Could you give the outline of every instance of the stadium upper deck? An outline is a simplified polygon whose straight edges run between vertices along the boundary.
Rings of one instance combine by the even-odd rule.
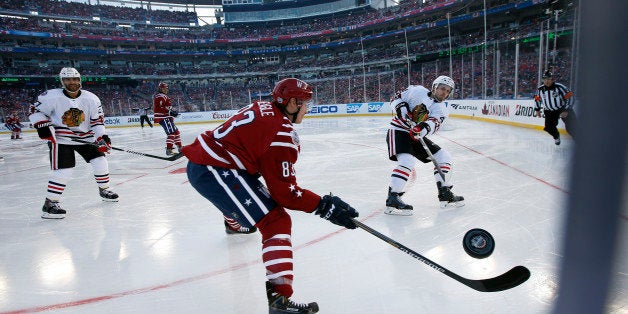
[[[483,15],[481,1],[442,1],[421,5],[409,1],[397,7],[379,10],[358,10],[350,14],[311,18],[299,24],[286,23],[282,26],[267,24],[242,24],[225,27],[176,27],[176,22],[171,29],[140,23],[148,12],[139,12],[140,19],[130,27],[120,27],[120,22],[103,18],[99,21],[90,20],[87,13],[82,17],[40,15],[27,20],[1,17],[0,46],[3,76],[14,77],[40,89],[55,83],[53,79],[61,66],[75,66],[86,76],[112,78],[92,81],[111,87],[115,85],[131,86],[142,85],[135,80],[163,79],[205,86],[193,91],[184,90],[192,95],[182,100],[194,99],[192,108],[203,108],[200,104],[213,103],[222,106],[247,97],[242,91],[242,82],[264,82],[263,86],[245,84],[252,89],[262,89],[280,77],[295,76],[317,81],[321,87],[319,102],[387,100],[391,93],[407,84],[408,69],[413,82],[423,83],[440,72],[449,72],[449,24],[451,31],[454,71],[452,75],[460,84],[459,97],[477,97],[481,94],[483,73],[481,62]],[[529,95],[535,88],[538,69],[538,37],[541,23],[545,23],[547,2],[536,1],[488,1],[488,51],[486,72],[489,95],[496,97],[513,97],[514,63],[519,63],[519,95]],[[567,10],[556,23],[543,28],[559,31],[557,55],[563,77],[569,77],[571,34],[574,21]],[[0,11],[17,12],[13,1],[3,0]],[[515,43],[521,45],[519,59],[515,61]],[[209,92],[219,86],[230,94],[227,98],[222,91]],[[118,102],[130,102],[124,92]],[[444,17],[445,13],[452,13],[451,24]],[[5,82],[0,84],[18,86],[20,82]],[[109,9],[102,5],[97,11],[102,12]],[[71,24],[58,21],[73,18]],[[389,88],[381,81],[393,81]],[[64,12],[50,8],[47,13]],[[123,12],[114,16],[133,16]],[[23,15],[30,8],[21,7]]]

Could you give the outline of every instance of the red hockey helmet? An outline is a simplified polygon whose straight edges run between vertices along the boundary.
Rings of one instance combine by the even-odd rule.
[[[284,106],[287,105],[290,99],[293,98],[304,101],[309,101],[312,97],[312,89],[310,85],[303,81],[295,78],[287,78],[278,82],[274,88],[272,94],[273,99],[276,103]]]

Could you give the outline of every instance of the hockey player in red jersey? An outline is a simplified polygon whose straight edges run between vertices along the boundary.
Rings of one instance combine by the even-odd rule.
[[[272,102],[256,102],[242,109],[235,115],[213,130],[204,132],[190,145],[184,146],[182,151],[189,160],[187,171],[189,181],[196,190],[216,206],[225,216],[234,220],[240,225],[247,228],[257,227],[262,235],[262,257],[266,270],[266,286],[270,313],[318,313],[318,305],[314,302],[307,304],[298,304],[289,299],[292,295],[293,267],[291,241],[291,219],[286,209],[297,210],[316,214],[338,225],[354,230],[356,226],[351,219],[358,216],[357,211],[339,198],[330,194],[322,197],[309,190],[302,188],[297,184],[294,167],[300,150],[300,142],[293,125],[300,123],[307,111],[307,102],[312,98],[312,89],[306,82],[294,78],[288,78],[278,82],[272,91]],[[259,180],[260,176],[265,180],[267,187]]]
[[[42,209],[42,218],[51,219],[61,219],[65,217],[66,211],[60,207],[59,203],[68,181],[72,176],[73,169],[76,165],[75,152],[90,164],[103,201],[118,202],[118,195],[109,189],[109,170],[107,161],[104,153],[109,151],[111,147],[111,139],[105,134],[104,117],[100,99],[94,94],[81,88],[81,75],[75,68],[65,67],[60,72],[59,77],[63,88],[52,89],[40,94],[32,109],[33,113],[28,117],[37,131],[40,138],[48,141],[49,154],[52,173],[48,183],[47,196]],[[73,141],[73,139],[95,142],[92,144],[86,144]]]
[[[180,132],[174,122],[174,117],[178,116],[178,113],[172,109],[171,100],[168,95],[169,89],[169,84],[162,82],[158,86],[158,93],[154,95],[153,101],[154,121],[155,123],[159,123],[163,128],[167,136],[166,141],[166,154],[169,156],[174,155],[173,147],[176,145],[180,152],[182,144],[181,141]]]
[[[21,129],[23,126],[20,121],[17,110],[16,112],[15,110],[5,121],[5,125],[8,129],[12,131],[11,138],[12,139],[22,139],[21,134]]]

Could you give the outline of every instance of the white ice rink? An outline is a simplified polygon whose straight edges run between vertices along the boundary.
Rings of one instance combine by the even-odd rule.
[[[550,313],[557,296],[565,213],[571,141],[567,136],[557,148],[548,134],[540,131],[469,120],[452,120],[453,129],[430,138],[453,155],[454,192],[466,197],[466,207],[442,210],[438,206],[431,164],[418,164],[403,200],[414,205],[414,216],[390,216],[383,213],[390,173],[395,164],[387,159],[385,137],[389,117],[366,117],[358,118],[309,118],[298,128],[303,149],[296,167],[300,185],[320,194],[334,192],[361,212],[359,220],[463,277],[475,279],[494,277],[520,264],[529,268],[533,276],[521,286],[503,292],[485,293],[474,291],[360,229],[346,230],[311,214],[292,211],[295,269],[295,302],[318,302],[322,313],[372,313],[376,314],[427,313]],[[185,172],[186,158],[170,162],[114,151],[109,157],[112,188],[120,195],[120,203],[101,202],[89,165],[78,158],[72,181],[68,182],[62,206],[69,212],[64,220],[45,220],[40,218],[49,172],[46,145],[33,133],[26,133],[21,141],[10,141],[5,133],[0,141],[0,196],[0,313],[267,313],[260,234],[229,236],[225,234],[221,214],[189,185]],[[616,279],[608,301],[608,313],[628,313],[627,212],[618,217],[621,242],[612,277]],[[164,156],[165,134],[158,125],[154,128],[109,128],[114,146]],[[462,237],[471,228],[482,228],[491,232],[496,242],[495,252],[487,259],[474,259],[463,252]],[[202,131],[216,124],[179,125],[186,145]]]

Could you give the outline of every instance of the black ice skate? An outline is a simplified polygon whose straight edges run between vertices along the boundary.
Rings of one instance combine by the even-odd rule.
[[[403,192],[392,192],[389,186],[388,196],[386,202],[386,208],[384,213],[391,215],[402,215],[407,216],[412,215],[413,206],[406,204],[402,201],[400,197],[405,193]]]
[[[118,202],[119,195],[112,191],[110,191],[107,187],[106,189],[100,188],[99,187],[99,192],[101,197],[103,201],[114,202]]]
[[[41,218],[48,219],[61,219],[65,218],[66,211],[61,208],[58,201],[54,201],[47,198],[46,198],[45,202],[42,208],[43,214],[42,212]]]
[[[312,302],[307,304],[301,304],[295,303],[287,297],[281,295],[274,291],[273,286],[270,282],[266,281],[266,289],[269,306],[269,314],[294,313],[306,313],[304,314],[316,313],[320,310],[316,302]]]
[[[249,228],[241,226],[241,225],[236,222],[236,223],[232,225],[230,224],[226,221],[224,221],[225,228],[225,232],[228,234],[249,234],[253,233],[257,231],[257,228],[253,226],[253,227]]]
[[[559,136],[558,138],[556,138],[554,139],[555,145],[559,145],[561,144],[561,140]]]
[[[166,154],[167,156],[171,156],[175,155],[175,154],[172,148],[166,148]]]
[[[441,182],[437,182],[438,192],[439,190],[438,196],[440,203],[440,208],[451,207],[459,207],[464,206],[464,197],[455,195],[451,191],[451,187],[442,186]]]

